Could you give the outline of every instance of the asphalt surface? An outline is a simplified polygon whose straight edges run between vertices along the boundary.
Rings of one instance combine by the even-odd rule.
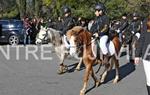
[[[75,71],[74,73],[74,69],[78,60],[73,59],[69,57],[66,61],[65,59],[65,64],[69,66],[69,71],[66,73],[62,75],[58,75],[57,72],[59,60],[50,45],[45,45],[44,49],[40,46],[36,47],[37,48],[36,50],[34,46],[19,46],[18,50],[14,47],[3,45],[4,46],[0,46],[0,95],[79,95],[79,92],[82,87],[83,81],[84,66],[81,71]],[[114,77],[115,73],[113,69],[108,76],[105,82],[97,88],[92,88],[94,84],[94,83],[91,77],[89,83],[87,90],[87,94],[85,95],[147,95],[146,88],[145,76],[144,74],[143,65],[141,64],[137,66],[134,65],[126,60],[126,56],[122,56],[120,60],[120,75],[121,79],[117,84],[113,84],[112,81]],[[30,53],[26,54],[26,53],[31,50],[35,50],[35,56]],[[94,66],[95,70],[99,67],[98,66]],[[44,55],[43,55],[42,51],[46,51]],[[48,58],[43,59],[43,56]],[[99,73],[95,75],[99,76]],[[17,53],[19,54],[17,57]]]

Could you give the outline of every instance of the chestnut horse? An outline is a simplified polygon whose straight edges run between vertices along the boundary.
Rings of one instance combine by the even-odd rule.
[[[93,67],[92,67],[96,60],[96,56],[95,58],[94,55],[92,51],[92,41],[91,37],[92,39],[92,34],[86,30],[79,26],[76,26],[74,27],[68,31],[67,32],[67,37],[69,41],[71,46],[70,51],[70,55],[75,55],[80,51],[82,51],[82,59],[85,66],[85,72],[83,82],[83,86],[81,90],[80,91],[80,95],[85,95],[85,93],[87,86],[90,74],[91,76],[94,80],[95,84],[95,86],[97,86],[101,83],[99,82],[103,82],[107,74],[107,70],[108,72],[110,68],[108,67],[111,65],[107,65],[110,63],[104,64],[105,65],[105,69],[102,75],[101,81],[97,79],[93,70]],[[114,64],[115,64],[116,70],[116,75],[114,81],[114,83],[118,82],[119,78],[119,63],[114,53],[112,56],[111,54],[111,59]],[[120,49],[120,45],[118,37],[114,37],[114,39],[112,41],[115,47],[115,50],[118,55]]]

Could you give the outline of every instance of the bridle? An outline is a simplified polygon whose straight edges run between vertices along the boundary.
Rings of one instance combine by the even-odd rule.
[[[37,36],[37,39],[40,39],[43,43],[44,39],[48,36],[48,30],[49,30],[48,28],[45,32],[47,33],[45,34],[43,39],[39,38],[39,36]],[[39,34],[38,33],[38,35],[39,35]]]
[[[85,31],[81,30],[76,34],[72,34],[76,37],[78,38],[76,38],[77,40],[77,45],[75,46],[70,46],[70,48],[77,48],[77,51],[81,50],[84,46],[90,46],[96,39],[97,38],[93,38],[92,41],[89,42],[91,43],[85,44],[84,45],[81,39],[81,37],[77,37],[83,32]]]

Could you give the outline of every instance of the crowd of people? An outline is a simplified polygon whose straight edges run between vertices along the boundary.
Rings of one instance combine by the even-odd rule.
[[[32,19],[28,17],[25,17],[21,20],[23,20],[23,24],[25,29],[24,38],[24,45],[29,44],[31,44],[31,41],[33,44],[36,38],[36,36],[39,31],[41,26],[44,26],[45,22],[44,24],[44,19],[42,18],[36,19],[38,18],[32,18]]]
[[[111,28],[109,27],[115,26],[115,28],[117,31],[119,35],[120,41],[122,41],[122,35],[125,30],[131,31],[133,34],[136,33],[136,35],[139,39],[140,32],[142,28],[143,19],[141,19],[140,14],[139,14],[135,12],[131,15],[125,14],[127,13],[122,14],[122,16],[121,18],[116,20],[112,20],[110,21],[108,17],[106,15],[106,8],[102,5],[97,5],[97,7],[95,7],[95,10],[103,9],[102,10],[102,16],[99,16],[99,11],[97,14],[95,11],[96,16],[96,19],[90,19],[90,20],[86,18],[82,17],[73,17],[71,13],[71,9],[67,6],[63,7],[63,14],[65,14],[61,17],[58,17],[58,19],[54,21],[54,20],[51,19],[47,20],[47,21],[42,18],[33,18],[25,17],[22,19],[24,23],[25,31],[26,29],[24,44],[28,43],[29,45],[31,42],[31,40],[34,44],[36,36],[39,31],[41,26],[44,26],[54,28],[63,32],[60,34],[64,35],[66,31],[70,29],[74,26],[81,26],[90,31],[93,33],[98,30],[95,30],[99,27],[96,25],[103,24],[101,25],[105,24],[101,22],[106,22],[107,24],[106,31],[107,31]],[[70,23],[69,24],[69,25],[66,24]],[[93,34],[95,35],[97,34]],[[99,18],[100,17],[102,18]]]

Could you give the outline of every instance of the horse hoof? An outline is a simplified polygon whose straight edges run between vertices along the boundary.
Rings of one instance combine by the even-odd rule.
[[[100,81],[98,81],[95,83],[96,87],[99,87],[100,83],[101,85]]]
[[[85,95],[85,92],[80,91],[80,95]]]
[[[113,84],[114,84],[118,83],[119,79],[119,77],[118,77],[113,80]]]
[[[59,71],[58,69],[57,74],[61,75],[65,73],[66,72],[64,72],[60,70]]]
[[[80,71],[80,69],[78,68],[76,68],[75,71]]]
[[[118,83],[118,80],[114,80],[113,83],[114,84]]]
[[[68,68],[65,64],[64,66],[60,66],[60,67],[57,73],[60,75],[66,73],[68,70]]]

